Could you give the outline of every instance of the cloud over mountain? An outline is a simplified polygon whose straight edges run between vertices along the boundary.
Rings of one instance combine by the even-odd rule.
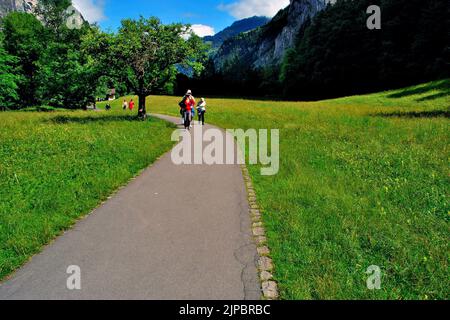
[[[239,0],[229,4],[221,4],[219,7],[220,10],[227,11],[231,15],[237,19],[241,19],[250,17],[255,16],[262,16],[273,17],[279,10],[284,8],[289,5],[289,0]]]
[[[72,0],[74,7],[78,9],[82,14],[85,19],[91,23],[98,22],[107,19],[104,12],[105,6],[105,0]]]
[[[191,30],[197,35],[201,37],[210,36],[214,35],[215,33],[215,31],[213,27],[205,25],[199,24],[195,24],[191,26]]]

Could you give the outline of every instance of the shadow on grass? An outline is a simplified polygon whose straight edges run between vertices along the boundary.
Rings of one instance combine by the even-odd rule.
[[[446,118],[450,118],[450,111],[436,110],[434,111],[412,112],[401,112],[385,113],[381,113],[373,114],[371,115],[377,117],[394,118]]]
[[[63,115],[59,115],[43,121],[49,123],[60,125],[69,124],[82,124],[105,123],[103,124],[122,122],[133,122],[138,123],[159,121],[159,119],[150,116],[145,120],[141,119],[136,115],[126,114],[128,115],[111,115],[104,113],[101,115],[77,116]],[[171,128],[178,128],[175,124],[168,122],[160,120],[160,121],[165,123],[166,127]]]
[[[421,102],[430,101],[440,98],[447,97],[445,96],[450,96],[450,93],[448,92],[442,92],[440,93],[439,93],[424,97],[416,100],[417,102]],[[449,98],[450,100],[450,97]]]
[[[414,95],[426,94],[428,92],[437,90],[438,91],[442,91],[436,94],[429,96],[427,100],[431,100],[436,99],[440,97],[445,96],[450,94],[450,79],[443,80],[432,82],[424,86],[402,90],[391,94],[386,97],[391,98],[401,98]],[[426,98],[421,98],[424,99]]]
[[[84,124],[104,122],[104,123],[111,122],[134,121],[138,121],[138,117],[135,115],[108,115],[104,115],[92,116],[77,116],[63,115],[57,116],[47,120],[46,121],[57,124],[61,124],[78,123]]]

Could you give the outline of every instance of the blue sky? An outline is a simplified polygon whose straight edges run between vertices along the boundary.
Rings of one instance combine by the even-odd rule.
[[[172,0],[72,0],[74,4],[82,13],[89,22],[98,22],[101,27],[106,30],[116,30],[119,25],[121,20],[125,18],[137,18],[141,15],[146,17],[153,16],[159,17],[164,23],[179,22],[192,24],[195,32],[202,36],[218,32],[230,25],[236,20],[256,15],[272,16],[280,9],[289,4],[289,0]]]

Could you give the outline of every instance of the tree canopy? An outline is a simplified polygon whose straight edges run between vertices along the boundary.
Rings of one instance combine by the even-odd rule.
[[[200,38],[189,31],[189,26],[181,24],[173,24],[165,25],[161,23],[159,19],[153,17],[148,19],[142,17],[137,20],[129,19],[122,21],[122,25],[117,34],[112,36],[110,40],[110,47],[104,50],[109,58],[106,67],[117,71],[114,75],[121,81],[126,83],[131,92],[139,95],[139,109],[142,113],[146,114],[145,97],[160,90],[168,83],[172,82],[175,78],[178,65],[189,67],[197,74],[201,72],[203,68],[202,62],[206,59],[207,49]]]
[[[198,75],[203,69],[203,63],[206,59],[207,49],[202,40],[190,31],[190,26],[181,24],[163,24],[156,18],[125,19],[117,33],[102,32],[97,26],[86,23],[78,28],[73,29],[66,26],[68,6],[72,3],[68,0],[43,0],[38,3],[33,14],[14,12],[3,18],[1,36],[5,38],[0,49],[1,75],[4,84],[0,92],[0,102],[4,107],[17,108],[38,105],[47,105],[63,108],[84,108],[98,97],[105,97],[108,88],[116,88],[120,94],[138,94],[140,103],[139,109],[142,114],[146,113],[145,97],[153,93],[170,91],[179,67]]]

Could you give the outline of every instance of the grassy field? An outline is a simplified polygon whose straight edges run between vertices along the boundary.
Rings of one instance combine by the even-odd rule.
[[[275,276],[279,283],[282,299],[446,299],[450,298],[449,273],[449,228],[450,208],[448,198],[449,186],[449,146],[450,82],[446,80],[390,92],[309,103],[259,101],[224,99],[207,99],[209,105],[207,121],[225,128],[281,128],[280,173],[272,177],[261,177],[258,165],[249,167],[264,215],[270,245],[276,268]],[[148,101],[150,112],[178,115],[178,97],[150,97]],[[378,291],[367,290],[365,270],[372,264],[382,268],[382,289]]]
[[[87,214],[109,196],[112,192],[125,183],[172,146],[170,139],[173,128],[165,122],[154,120],[145,123],[136,121],[131,114],[117,111],[105,112],[89,112],[78,111],[45,113],[29,112],[0,112],[0,279],[5,277],[39,251],[43,246],[72,225],[81,217]]]

